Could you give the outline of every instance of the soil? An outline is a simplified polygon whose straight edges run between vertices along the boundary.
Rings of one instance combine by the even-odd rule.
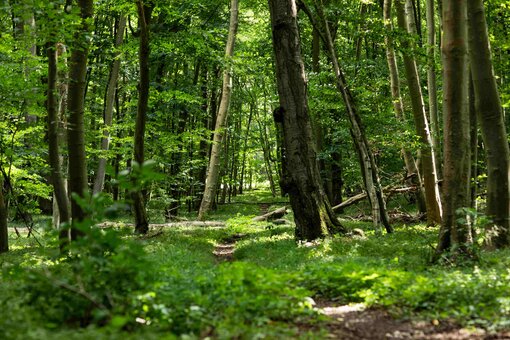
[[[510,332],[492,334],[482,329],[465,329],[451,322],[439,321],[432,323],[425,322],[397,320],[390,315],[386,311],[379,309],[367,309],[361,304],[337,306],[327,301],[319,301],[316,306],[322,313],[331,319],[326,325],[328,338],[333,339],[358,340],[401,339],[438,339],[464,340],[471,339],[479,340],[498,339],[510,339]]]

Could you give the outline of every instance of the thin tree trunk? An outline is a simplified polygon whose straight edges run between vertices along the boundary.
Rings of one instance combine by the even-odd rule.
[[[139,19],[140,33],[139,60],[140,73],[139,88],[139,92],[136,121],[134,139],[134,159],[141,168],[144,161],[144,139],[145,133],[146,115],[148,107],[150,78],[149,77],[149,56],[150,52],[149,43],[149,25],[151,14],[151,8],[144,4],[142,0],[137,0],[137,7]],[[135,215],[135,232],[139,234],[146,234],[148,231],[148,221],[145,207],[144,196],[142,190],[138,190],[132,194],[133,200],[133,207]]]
[[[81,23],[74,35],[73,46],[70,61],[70,81],[68,95],[68,108],[69,112],[68,131],[69,167],[69,188],[71,193],[83,198],[87,189],[88,184],[85,151],[84,120],[84,107],[88,52],[89,46],[89,42],[87,34],[89,31],[89,21],[93,14],[93,0],[79,0],[78,3],[80,9]],[[71,213],[74,225],[85,219],[85,213],[75,199],[71,200]],[[79,232],[74,226],[71,230],[71,239],[74,240],[83,233]]]
[[[4,180],[2,175],[0,175],[0,253],[9,252],[8,235],[8,210],[6,204],[4,193]]]
[[[427,223],[431,225],[440,223],[442,214],[440,194],[438,184],[434,150],[432,147],[432,138],[426,113],[422,93],[416,62],[413,56],[408,52],[404,51],[404,64],[411,100],[414,120],[417,133],[421,143],[421,158],[423,170],[423,177],[427,207]],[[395,0],[399,27],[404,30],[408,30],[407,21],[404,8],[403,0]],[[405,48],[410,48],[407,43]]]
[[[444,198],[444,210],[443,221],[440,232],[440,239],[436,250],[439,255],[452,247],[459,255],[471,255],[469,245],[473,243],[472,230],[469,219],[460,209],[470,206],[470,139],[468,95],[469,70],[468,72],[467,12],[466,1],[450,0],[445,0],[443,4],[443,15],[444,35],[442,52],[443,56],[444,76],[444,153],[445,160],[443,196]]]
[[[469,46],[471,61],[471,68],[479,122],[481,127],[482,137],[486,148],[487,168],[487,204],[486,215],[493,220],[487,227],[491,236],[487,243],[491,247],[500,248],[510,246],[510,188],[509,184],[510,170],[510,160],[507,134],[502,107],[493,70],[488,33],[483,1],[479,0],[469,0],[467,5],[469,16]]]
[[[248,141],[250,134],[251,127],[253,115],[255,110],[256,110],[256,103],[252,102],[251,104],[250,102],[250,111],[248,119],[248,124],[246,128],[246,133],[244,141],[243,150],[243,155],[241,167],[240,181],[239,185],[239,189],[238,191],[240,195],[243,194],[244,186],[244,181],[246,164],[246,160],[248,145]]]
[[[47,121],[49,165],[51,170],[50,176],[54,191],[54,197],[57,203],[58,218],[59,224],[55,226],[58,227],[62,223],[67,223],[71,221],[71,217],[69,209],[69,204],[65,181],[61,166],[61,157],[59,145],[60,125],[60,119],[58,109],[58,92],[57,88],[58,78],[58,67],[57,46],[54,41],[47,42],[48,74],[47,107],[48,117]],[[66,228],[60,230],[59,237],[60,246],[62,250],[69,241],[69,230]]]
[[[234,49],[238,26],[238,6],[239,0],[231,0],[231,4],[230,13],[231,11],[230,23],[225,55],[227,60],[227,65],[223,73],[223,90],[219,110],[217,115],[214,134],[210,161],[209,162],[208,172],[204,190],[204,194],[202,200],[198,215],[198,220],[204,220],[206,215],[210,210],[214,199],[219,177],[220,167],[221,149],[228,113],[229,104],[232,90],[231,76],[232,70],[231,60],[234,53]]]
[[[120,53],[119,48],[122,45],[127,19],[125,15],[121,15],[117,22],[116,29],[115,45],[116,51],[114,55],[114,59],[111,70],[105,98],[105,105],[103,118],[105,127],[103,131],[103,137],[101,143],[101,151],[106,153],[109,149],[110,145],[110,133],[109,131],[112,125],[114,104],[115,100],[115,93],[116,93],[121,61],[119,57]],[[99,158],[97,170],[93,189],[93,193],[100,193],[103,189],[107,162],[107,158],[104,156]]]
[[[427,53],[428,57],[427,75],[429,116],[432,141],[432,147],[435,152],[434,153],[437,173],[438,180],[442,178],[441,169],[441,160],[440,133],[438,112],[437,89],[436,73],[435,69],[436,57],[436,38],[435,15],[435,4],[434,0],[426,0],[426,4],[427,8],[426,12],[427,24],[427,39],[428,49]]]
[[[297,21],[297,8],[294,0],[269,0],[275,58],[277,84],[280,107],[276,109],[274,114],[275,122],[280,125],[283,136],[284,156],[282,160],[283,176],[280,180],[282,191],[289,194],[296,225],[295,233],[298,240],[312,240],[326,236],[332,232],[345,231],[335,216],[323,190],[317,161],[317,157],[310,119],[308,112],[307,92],[304,67],[302,60],[298,26]]]
[[[384,0],[383,16],[387,33],[385,37],[387,62],[389,70],[392,96],[394,109],[396,118],[400,121],[405,122],[406,120],[403,103],[400,91],[400,81],[398,71],[397,62],[393,46],[393,40],[391,36],[391,30],[393,32],[391,11],[392,5],[392,0]],[[422,186],[422,179],[411,151],[403,147],[401,151],[404,159],[409,184],[419,188],[416,193],[416,199],[419,211],[422,213],[426,213],[426,206],[424,194]]]
[[[306,9],[307,13],[314,26],[318,27],[324,41],[327,47],[335,76],[337,89],[341,94],[347,109],[348,117],[351,124],[351,134],[357,148],[363,177],[365,186],[368,193],[372,210],[373,221],[374,227],[377,233],[382,233],[380,225],[384,226],[387,232],[390,233],[394,230],[389,223],[384,196],[380,182],[376,163],[365,135],[364,129],[357,111],[353,96],[348,87],[343,73],[338,62],[337,56],[327,21],[323,11],[322,0],[319,4],[315,1],[316,6],[321,23],[321,30],[307,7]]]
[[[471,202],[470,207],[474,209],[478,208],[476,200],[477,196],[478,158],[478,132],[477,117],[474,88],[472,76],[470,71],[469,88],[469,106],[470,126],[471,156],[471,177],[472,181],[471,186]]]

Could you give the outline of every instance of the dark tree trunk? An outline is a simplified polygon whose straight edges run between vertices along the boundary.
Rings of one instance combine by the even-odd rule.
[[[0,174],[0,253],[3,253],[9,251],[8,238],[8,212],[4,196],[4,179]]]
[[[438,254],[453,248],[458,254],[465,255],[471,254],[469,245],[473,243],[473,238],[470,220],[461,209],[470,206],[470,171],[471,167],[470,140],[470,122],[468,102],[468,85],[469,79],[467,45],[467,10],[465,2],[456,0],[445,0],[443,10],[444,35],[442,48],[444,71],[444,184],[443,188],[444,208],[443,220],[437,250]]]
[[[288,193],[294,214],[296,226],[296,239],[301,240],[312,240],[324,237],[333,232],[344,231],[332,210],[330,204],[322,187],[308,109],[306,81],[302,59],[297,18],[297,10],[295,0],[269,0],[269,5],[271,16],[277,83],[280,107],[275,110],[275,122],[280,124],[283,136],[283,149],[282,165],[284,169],[280,182],[282,191]]]
[[[469,24],[469,45],[471,61],[471,66],[478,118],[481,127],[482,137],[486,147],[487,169],[487,204],[486,215],[493,220],[488,228],[492,237],[487,242],[490,247],[500,248],[510,246],[510,187],[509,183],[510,169],[510,162],[509,149],[503,111],[492,66],[492,62],[488,34],[487,23],[485,17],[484,5],[482,0],[468,0]]]
[[[69,204],[65,181],[62,173],[59,147],[60,129],[60,120],[58,108],[58,92],[57,88],[58,78],[58,72],[57,46],[55,42],[51,41],[47,45],[48,69],[47,111],[48,113],[47,125],[48,133],[48,142],[49,164],[51,171],[51,181],[54,191],[54,196],[57,203],[58,213],[60,224],[70,222],[71,218],[69,208]],[[63,228],[59,234],[59,238],[61,249],[69,242],[68,228]]]
[[[68,93],[68,109],[69,113],[68,128],[69,172],[69,186],[70,192],[80,197],[84,197],[87,190],[88,184],[85,151],[84,120],[84,105],[87,69],[87,60],[89,45],[88,39],[89,27],[88,23],[93,14],[93,0],[78,0],[80,10],[81,24],[74,36],[73,45],[70,61],[70,81]],[[85,213],[74,198],[71,203],[71,213],[74,225],[85,219]],[[71,230],[71,239],[74,240],[81,235],[80,231],[73,227]]]
[[[151,14],[151,8],[143,4],[143,0],[137,0],[137,7],[139,18],[140,34],[139,57],[140,76],[139,85],[139,92],[136,121],[134,139],[134,159],[141,168],[144,161],[144,142],[146,119],[146,114],[148,109],[149,91],[150,82],[149,75],[149,56],[150,52],[149,45],[149,25]],[[133,207],[135,215],[135,232],[141,234],[146,234],[148,231],[148,220],[145,205],[143,192],[138,190],[132,194],[133,200]]]

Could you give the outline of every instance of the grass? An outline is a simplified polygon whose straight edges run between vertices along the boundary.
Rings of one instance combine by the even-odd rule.
[[[214,218],[226,221],[227,227],[222,229],[197,227],[169,228],[157,237],[142,239],[132,236],[129,231],[100,231],[75,250],[76,259],[58,259],[53,233],[40,234],[41,247],[32,239],[11,237],[13,251],[0,257],[1,274],[0,308],[8,317],[0,318],[0,326],[6,339],[130,339],[193,338],[210,336],[220,338],[320,338],[323,334],[308,326],[305,331],[297,325],[326,322],[313,307],[311,298],[319,298],[343,303],[359,302],[387,309],[398,317],[431,320],[452,320],[462,325],[498,330],[510,328],[510,251],[482,252],[480,263],[461,266],[431,266],[428,261],[437,236],[437,229],[416,225],[399,225],[394,234],[377,237],[370,229],[370,223],[343,221],[348,227],[365,229],[366,237],[336,237],[312,243],[296,244],[292,226],[275,226],[250,220],[260,212],[258,204],[231,204],[221,206]],[[246,234],[237,244],[233,263],[219,262],[213,254],[214,246],[239,233]],[[106,311],[95,308],[87,300],[62,290],[55,283],[62,281],[81,288],[107,305],[112,300]],[[239,202],[279,202],[263,192],[239,197]],[[74,313],[81,317],[73,320],[67,317]],[[88,307],[90,314],[79,314]],[[59,273],[55,277],[46,273]]]

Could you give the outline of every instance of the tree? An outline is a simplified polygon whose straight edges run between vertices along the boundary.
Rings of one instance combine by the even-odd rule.
[[[87,64],[89,45],[89,23],[93,13],[93,0],[78,0],[81,21],[74,35],[70,63],[70,70],[69,75],[70,81],[68,93],[68,109],[69,113],[68,128],[69,170],[69,189],[71,193],[80,197],[84,197],[87,190],[88,184],[85,150],[84,121],[84,107],[86,84]],[[75,199],[71,200],[71,213],[74,225],[85,218],[85,212]],[[71,228],[71,240],[76,239],[81,233],[75,228]]]
[[[138,15],[140,30],[139,61],[140,72],[139,77],[140,77],[138,87],[139,91],[136,120],[134,139],[134,159],[141,168],[144,161],[144,141],[146,120],[146,116],[148,107],[150,83],[149,64],[149,56],[150,52],[149,39],[149,25],[152,9],[141,0],[137,0],[137,5]],[[141,234],[146,234],[148,231],[148,222],[143,193],[141,190],[136,190],[133,194],[133,207],[135,215],[135,232]]]
[[[427,37],[427,50],[428,57],[427,74],[428,96],[429,112],[432,146],[434,149],[434,154],[437,173],[437,177],[440,178],[441,166],[440,157],[441,153],[440,146],[440,133],[438,112],[437,91],[437,80],[435,68],[436,60],[436,32],[435,9],[435,4],[434,0],[426,0]]]
[[[443,5],[443,20],[444,34],[442,47],[444,74],[444,179],[443,193],[444,211],[439,242],[436,250],[438,254],[450,249],[462,255],[471,255],[470,246],[473,242],[472,230],[469,219],[462,209],[470,206],[470,171],[471,167],[470,140],[470,122],[468,102],[468,83],[469,79],[468,64],[468,49],[467,6],[465,1],[451,0],[444,0]]]
[[[487,169],[487,202],[486,215],[493,220],[488,227],[489,236],[488,243],[489,247],[500,248],[510,246],[510,188],[509,184],[510,168],[510,161],[508,141],[503,111],[493,70],[488,32],[483,1],[479,0],[469,0],[467,5],[469,18],[469,48],[475,98],[475,104],[479,122],[481,127],[483,141],[486,149]]]
[[[397,62],[393,45],[393,40],[391,36],[391,32],[393,29],[391,12],[392,6],[392,0],[384,0],[383,13],[385,27],[387,31],[387,35],[385,36],[386,54],[390,78],[390,83],[394,109],[396,118],[401,121],[405,121],[406,119],[403,102],[400,89],[400,81]],[[426,206],[422,184],[422,179],[414,158],[409,148],[403,147],[402,152],[407,173],[408,182],[418,188],[416,195],[417,203],[419,209],[422,213],[426,212]]]
[[[9,250],[8,235],[8,211],[5,200],[4,189],[4,180],[2,175],[0,175],[0,253],[7,252]]]
[[[223,81],[222,94],[219,109],[217,114],[213,140],[204,192],[198,215],[198,219],[202,221],[210,210],[215,197],[219,179],[221,151],[222,143],[225,131],[232,88],[232,60],[238,27],[238,8],[239,0],[232,0],[230,11],[231,15],[230,20],[228,36],[225,53],[225,60],[227,64],[223,72]]]
[[[49,164],[51,171],[50,177],[54,192],[54,196],[56,200],[60,223],[69,223],[71,218],[66,187],[61,165],[60,157],[61,157],[59,144],[60,126],[60,122],[58,106],[58,91],[57,87],[58,81],[58,61],[57,44],[51,37],[47,43],[46,49],[48,60],[48,78],[47,101],[47,107],[48,117],[47,121],[48,141],[48,154]],[[68,228],[62,228],[59,234],[61,249],[69,241]]]
[[[403,55],[405,71],[411,100],[413,114],[417,136],[420,138],[421,148],[420,148],[423,171],[423,179],[427,209],[427,221],[428,225],[440,223],[442,214],[441,202],[437,176],[437,164],[435,164],[434,148],[432,146],[432,137],[425,108],[417,65],[416,61],[409,50],[409,43],[404,43],[405,50]],[[395,4],[397,12],[398,26],[405,32],[409,31],[408,21],[406,17],[403,0],[395,0]]]
[[[312,240],[326,236],[332,232],[345,231],[334,214],[322,186],[308,109],[306,81],[304,67],[302,60],[299,33],[297,22],[297,9],[295,0],[269,0],[278,93],[280,106],[274,112],[275,122],[281,126],[281,133],[283,137],[283,150],[281,160],[283,169],[280,184],[283,192],[289,194],[291,206],[294,212],[296,227],[296,238],[300,240]]]
[[[354,98],[347,85],[344,74],[340,66],[327,20],[323,10],[323,3],[315,1],[316,7],[321,24],[316,23],[311,12],[303,1],[302,4],[310,19],[315,25],[321,35],[329,53],[329,57],[334,71],[336,86],[342,97],[346,107],[351,129],[351,135],[357,150],[363,179],[372,210],[372,219],[376,233],[382,233],[381,226],[384,226],[387,232],[391,233],[393,230],[389,222],[386,208],[386,204],[379,177],[378,169],[367,139],[365,133],[361,118],[358,113]]]
[[[110,147],[110,134],[109,130],[112,125],[114,104],[120,68],[120,52],[118,49],[115,53],[115,58],[112,64],[105,99],[104,115],[103,115],[105,128],[103,132],[103,137],[101,143],[101,150],[106,153]],[[100,193],[103,189],[106,170],[107,158],[104,156],[99,159],[99,162],[93,189],[93,193]],[[123,41],[127,18],[125,15],[121,14],[117,21],[115,40],[115,48],[119,49]]]

